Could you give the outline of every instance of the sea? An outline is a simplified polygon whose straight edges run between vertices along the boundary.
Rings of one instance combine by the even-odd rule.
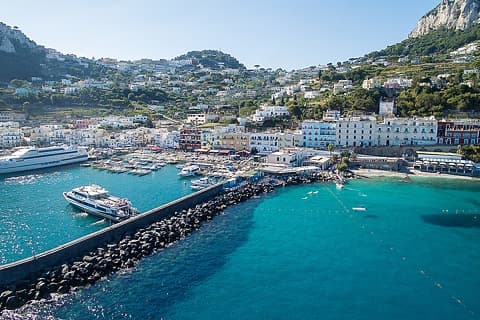
[[[383,178],[351,180],[340,190],[331,182],[279,188],[271,193],[228,208],[223,214],[177,243],[142,260],[135,268],[117,273],[90,286],[47,302],[38,302],[14,312],[4,312],[3,318],[30,319],[333,319],[480,319],[480,182],[455,179],[413,177],[407,180],[400,178]],[[81,215],[61,199],[61,191],[87,183],[99,183],[117,194],[130,198],[135,205],[144,210],[190,192],[178,177],[174,167],[167,167],[150,176],[113,175],[88,168],[75,168],[1,181],[2,199],[1,255],[4,261],[10,261],[29,255],[29,247],[24,244],[30,240],[35,250],[42,250],[102,227],[94,218]]]

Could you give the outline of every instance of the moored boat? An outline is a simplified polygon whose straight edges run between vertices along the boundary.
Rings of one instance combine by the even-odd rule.
[[[207,177],[203,177],[201,178],[196,180],[192,180],[191,183],[191,188],[195,190],[201,190],[211,186],[215,184],[215,181]]]
[[[30,147],[26,148],[22,147],[15,150],[11,155],[0,158],[0,174],[21,172],[26,171],[48,168],[87,161],[88,159],[88,154],[85,148],[67,147],[62,146],[60,147],[54,147],[40,148]]]
[[[92,184],[92,185],[78,187],[63,193],[64,199],[76,207],[90,214],[117,222],[127,219],[139,213],[135,208],[133,208],[131,203],[128,199],[116,197],[109,194],[108,191],[100,186]]]
[[[196,165],[192,165],[182,168],[182,170],[177,174],[182,177],[187,177],[194,176],[200,173],[200,167]]]

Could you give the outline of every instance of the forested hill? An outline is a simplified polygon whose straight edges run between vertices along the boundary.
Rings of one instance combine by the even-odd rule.
[[[229,68],[234,69],[245,69],[245,66],[242,64],[235,58],[230,55],[217,50],[204,50],[200,51],[191,51],[175,58],[175,60],[185,60],[192,59],[195,64],[200,64],[206,67],[213,69]]]

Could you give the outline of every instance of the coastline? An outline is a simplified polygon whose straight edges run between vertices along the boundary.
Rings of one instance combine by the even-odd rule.
[[[391,177],[405,178],[407,176],[412,177],[433,178],[454,179],[474,181],[480,181],[480,179],[475,177],[464,176],[444,174],[440,173],[432,173],[424,172],[416,170],[411,170],[407,173],[392,171],[387,171],[371,169],[355,169],[349,171],[353,172],[356,177],[365,178]]]

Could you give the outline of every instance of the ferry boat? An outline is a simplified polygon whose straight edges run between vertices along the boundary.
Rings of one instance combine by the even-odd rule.
[[[184,177],[188,177],[196,175],[200,173],[200,167],[196,165],[192,165],[188,166],[185,166],[178,174],[179,176]]]
[[[41,169],[76,163],[83,162],[88,160],[88,154],[85,148],[68,147],[62,146],[60,147],[51,147],[43,148],[27,147],[29,148],[21,147],[16,149],[11,155],[0,158],[0,174],[21,172],[26,171]]]
[[[68,202],[86,212],[96,216],[109,219],[115,222],[118,222],[127,219],[139,213],[134,207],[133,209],[131,202],[127,199],[110,195],[107,190],[98,185],[92,184],[92,185],[77,187],[68,192],[63,192],[63,196]]]

